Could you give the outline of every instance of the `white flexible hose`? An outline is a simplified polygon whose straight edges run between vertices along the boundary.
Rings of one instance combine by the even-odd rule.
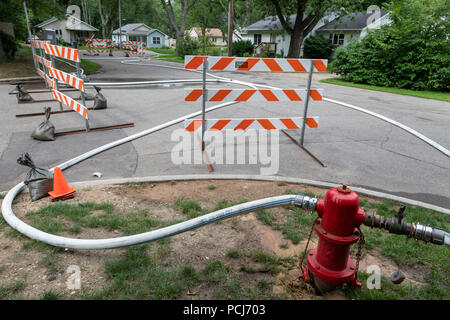
[[[124,237],[101,239],[80,239],[63,237],[47,233],[37,229],[23,222],[13,215],[9,209],[15,196],[25,186],[22,182],[10,190],[3,201],[2,208],[3,215],[6,221],[15,229],[21,233],[35,240],[41,241],[54,246],[77,249],[103,249],[116,248],[154,241],[160,239],[178,234],[213,222],[256,210],[288,205],[293,204],[297,195],[286,195],[262,199],[253,201],[223,209],[167,227],[139,234]]]

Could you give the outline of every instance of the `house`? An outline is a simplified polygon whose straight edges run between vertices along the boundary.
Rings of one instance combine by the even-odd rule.
[[[45,21],[38,24],[33,27],[40,39],[44,39],[43,34],[44,30],[48,30],[55,31],[57,40],[67,43],[70,43],[74,41],[81,41],[87,38],[93,37],[98,30],[98,29],[83,21],[75,15],[70,14],[66,14],[64,19],[60,19],[53,17]]]
[[[222,32],[219,28],[206,28],[205,31],[205,35],[212,40],[212,44],[218,46],[223,46],[227,45],[226,40],[225,42],[225,37]],[[186,31],[186,35],[187,34],[192,38],[197,39],[202,36],[202,29],[199,27],[192,27],[190,30]]]
[[[371,20],[372,13],[359,12],[357,13],[352,13],[339,19],[336,19],[316,29],[316,34],[329,39],[335,46],[346,46],[351,42],[361,38],[367,34],[367,30],[370,29],[378,28],[382,25],[390,23],[389,15],[384,11],[380,11],[380,18],[373,21]]]
[[[337,46],[346,45],[351,41],[362,37],[366,34],[367,30],[389,22],[386,12],[382,11],[380,13],[381,18],[372,23],[370,18],[374,13],[357,12],[340,18],[335,12],[327,12],[321,20],[316,25],[306,38],[320,34],[328,38]],[[290,39],[290,35],[283,29],[277,16],[269,16],[241,30],[241,36],[243,40],[250,40],[255,46],[256,52],[261,47],[269,45],[276,47],[276,54],[283,57],[287,55],[289,49]],[[292,27],[295,22],[296,14],[288,16],[287,21]],[[303,57],[303,45],[302,43],[300,57]]]
[[[119,35],[119,28],[113,31],[112,36],[113,42],[117,44],[121,41],[137,41],[144,42],[147,48],[161,48],[167,46],[166,41],[167,35],[157,29],[152,28],[143,23],[135,23],[133,24],[128,24],[121,27],[121,32]]]

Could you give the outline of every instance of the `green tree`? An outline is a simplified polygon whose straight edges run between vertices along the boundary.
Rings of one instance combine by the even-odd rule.
[[[424,2],[417,0],[402,1],[395,0],[388,8],[392,22],[392,26],[384,26],[377,30],[370,31],[367,36],[360,41],[352,44],[347,47],[337,50],[335,59],[330,65],[330,71],[340,74],[343,79],[355,82],[383,86],[406,88],[421,90],[426,89],[448,91],[450,82],[450,46],[448,39],[450,32],[450,23],[447,18],[450,12],[447,0],[431,0]]]
[[[326,11],[334,11],[339,15],[343,15],[350,12],[366,10],[369,5],[385,3],[384,1],[354,0],[270,0],[273,6],[283,28],[290,36],[290,41],[288,57],[295,58],[299,57],[302,43],[305,38],[313,29],[322,18]],[[290,20],[290,14],[296,14],[295,19]],[[265,2],[265,0],[260,1]]]

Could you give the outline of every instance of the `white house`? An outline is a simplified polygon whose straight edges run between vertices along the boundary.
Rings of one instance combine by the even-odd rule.
[[[132,24],[128,24],[121,27],[121,34],[119,37],[119,28],[113,31],[112,36],[113,42],[117,44],[121,41],[135,41],[144,42],[147,48],[161,48],[165,46],[169,46],[168,40],[168,36],[159,30],[150,27],[143,23],[136,23]]]
[[[39,35],[45,30],[54,30],[56,33],[56,38],[67,43],[71,43],[73,41],[81,41],[85,39],[93,36],[98,30],[98,29],[83,21],[76,16],[77,15],[66,14],[64,19],[60,19],[53,17],[45,21],[38,24],[33,27],[40,39],[43,39],[42,35]]]
[[[225,37],[222,32],[219,28],[206,28],[205,31],[206,36],[212,40],[213,45],[219,46],[223,46],[227,45],[226,40],[225,42]],[[190,30],[186,31],[186,35],[187,33],[191,38],[198,39],[201,35],[202,37],[202,29],[199,27],[192,27]]]
[[[321,34],[332,41],[336,46],[346,45],[351,41],[364,36],[368,30],[377,27],[383,24],[389,23],[386,12],[380,11],[380,18],[372,22],[373,13],[360,12],[339,18],[337,14],[332,12],[326,13],[309,34],[306,38],[317,34]],[[264,45],[276,46],[276,54],[285,57],[288,53],[290,41],[290,35],[283,29],[277,16],[270,16],[241,30],[240,35],[243,40],[250,40],[255,46],[256,50]],[[296,15],[291,15],[286,19],[291,26],[295,23]],[[303,44],[302,44],[300,56],[303,56]]]

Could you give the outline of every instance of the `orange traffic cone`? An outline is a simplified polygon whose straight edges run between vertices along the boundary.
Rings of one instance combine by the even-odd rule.
[[[52,201],[57,200],[63,200],[71,198],[73,198],[75,193],[75,189],[69,186],[64,177],[60,168],[59,167],[55,167],[54,171],[53,184],[53,191],[50,191],[49,194]]]

